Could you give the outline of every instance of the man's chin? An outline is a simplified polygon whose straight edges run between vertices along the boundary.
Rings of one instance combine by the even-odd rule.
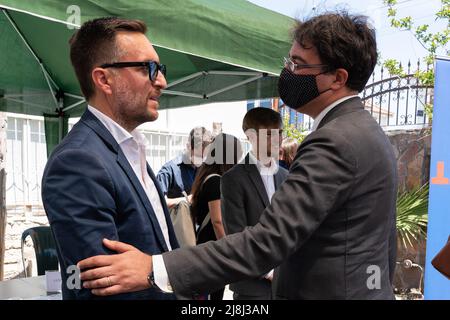
[[[150,120],[148,121],[156,121],[158,119],[159,115],[159,113],[157,112],[153,112],[150,114],[150,118],[149,116]]]
[[[153,107],[148,108],[148,116],[149,120],[147,121],[155,121],[157,120],[159,116],[159,112],[158,112],[157,108],[156,108],[152,106]]]

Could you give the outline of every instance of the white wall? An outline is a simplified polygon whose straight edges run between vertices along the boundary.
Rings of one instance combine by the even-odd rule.
[[[154,122],[144,124],[139,128],[150,130],[158,130],[183,133],[188,133],[193,127],[202,126],[212,131],[213,122],[221,122],[223,132],[234,135],[239,138],[245,138],[242,128],[242,120],[247,110],[247,101],[241,101],[239,102],[233,102],[217,103],[191,107],[187,107],[167,110],[159,110],[159,119]]]

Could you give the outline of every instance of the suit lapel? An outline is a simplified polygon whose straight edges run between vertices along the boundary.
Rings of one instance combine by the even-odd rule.
[[[95,132],[97,133],[107,146],[117,154],[117,161],[119,165],[126,174],[139,197],[148,215],[156,236],[165,252],[168,250],[164,237],[155,213],[146,193],[119,145],[112,135],[104,126],[99,119],[95,116],[87,109],[83,115],[81,120]],[[153,173],[150,168],[149,173],[157,188],[160,199],[162,195]],[[162,198],[162,204],[167,221],[167,210],[163,196]],[[173,234],[173,228],[171,228],[171,224],[168,223],[169,229]],[[149,169],[148,164],[146,169]]]
[[[124,171],[128,177],[136,192],[141,200],[144,207],[146,211],[153,226],[154,231],[156,236],[164,250],[165,251],[169,251],[167,246],[161,229],[154,210],[150,202],[146,193],[128,161],[120,148],[119,148],[118,152],[117,161],[120,166]]]
[[[254,185],[255,189],[256,189],[258,194],[263,202],[265,207],[266,207],[270,204],[265,187],[260,174],[255,164],[245,164],[244,167],[248,175],[250,180]]]
[[[279,169],[274,176],[274,180],[275,190],[277,190],[282,183],[283,182],[283,178],[281,172],[281,167],[279,167]]]
[[[87,108],[85,112],[82,116],[80,120],[82,122],[92,129],[102,140],[105,144],[109,148],[115,152],[116,154],[120,148],[117,142],[108,130],[95,115],[93,115]]]

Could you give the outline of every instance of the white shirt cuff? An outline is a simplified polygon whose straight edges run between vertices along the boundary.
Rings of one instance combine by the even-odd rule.
[[[154,273],[155,283],[161,291],[168,293],[173,293],[172,287],[171,287],[169,282],[168,275],[164,262],[162,255],[154,255],[153,258],[153,269]]]
[[[272,279],[273,277],[274,269],[273,269],[267,273],[264,277],[264,278],[268,279]]]

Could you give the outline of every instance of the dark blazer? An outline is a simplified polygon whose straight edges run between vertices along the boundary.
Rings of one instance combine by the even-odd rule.
[[[144,190],[121,149],[111,134],[93,114],[87,110],[79,121],[52,153],[45,168],[42,184],[42,196],[44,205],[56,242],[62,277],[62,291],[64,299],[88,299],[99,298],[92,295],[88,289],[72,290],[66,286],[67,278],[72,275],[66,273],[67,268],[81,260],[91,256],[111,253],[102,244],[102,238],[122,241],[130,244],[149,254],[158,254],[168,250],[153,208]],[[171,298],[171,295],[162,294],[153,289],[113,296],[109,299],[158,299]],[[152,170],[147,164],[147,169],[158,190],[166,218],[172,248],[178,247],[164,199]]]
[[[262,214],[258,224],[244,231],[198,247],[174,251],[163,254],[171,285],[178,298],[189,298],[198,293],[213,290],[225,284],[262,274],[281,263],[277,293],[279,298],[294,299],[394,299],[391,283],[395,264],[395,235],[397,176],[396,162],[392,146],[381,128],[364,108],[360,99],[355,97],[341,103],[329,112],[321,122],[318,129],[307,136],[299,148],[287,179],[273,196],[271,204]],[[180,262],[187,266],[181,273],[179,266]]]
[[[270,205],[270,202],[262,179],[256,164],[250,163],[249,153],[243,161],[225,173],[222,178],[221,185],[221,203],[223,224],[227,235],[240,232],[248,226],[253,226],[258,223],[260,217],[265,208]],[[237,283],[230,284],[230,289],[238,294],[253,296],[262,295],[266,292],[271,293],[271,281],[260,277]],[[274,185],[276,191],[286,178],[288,173],[286,169],[279,167],[274,177]]]

